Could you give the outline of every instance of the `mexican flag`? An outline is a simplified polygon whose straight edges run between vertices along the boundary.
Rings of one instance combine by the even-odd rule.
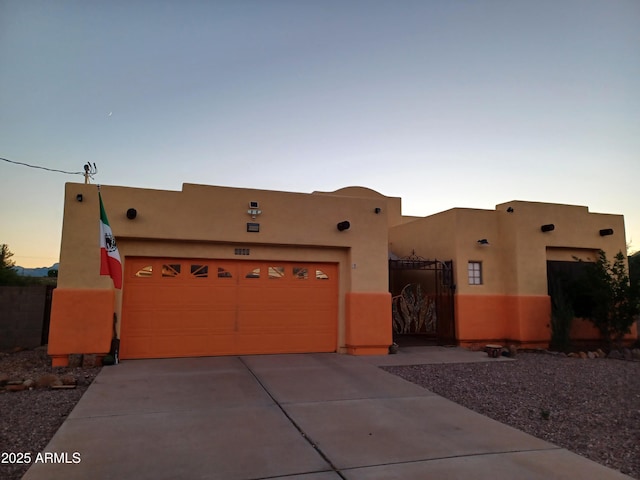
[[[122,285],[122,266],[120,256],[117,248],[115,239],[112,233],[103,204],[100,192],[98,192],[99,196],[100,210],[100,253],[101,257],[100,268],[100,275],[110,275],[116,289],[121,289]]]

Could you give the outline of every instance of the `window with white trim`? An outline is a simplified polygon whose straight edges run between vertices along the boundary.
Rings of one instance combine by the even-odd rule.
[[[482,262],[476,261],[468,261],[468,281],[469,285],[483,285],[482,272]]]

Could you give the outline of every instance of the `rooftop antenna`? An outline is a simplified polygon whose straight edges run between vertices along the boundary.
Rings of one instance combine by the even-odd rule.
[[[85,184],[89,184],[90,182],[90,178],[93,179],[93,175],[97,174],[97,167],[95,163],[87,162],[88,163],[84,165],[84,172]]]

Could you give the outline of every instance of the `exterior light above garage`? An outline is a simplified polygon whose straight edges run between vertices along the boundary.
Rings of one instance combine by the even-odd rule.
[[[606,236],[613,235],[614,231],[613,229],[609,228],[607,229],[603,229],[599,230],[600,237],[601,236]]]
[[[248,214],[252,216],[252,219],[257,219],[255,218],[263,212],[259,209],[259,203],[256,201],[252,201],[250,202],[249,203],[249,208],[247,211]]]
[[[546,224],[541,226],[541,231],[546,233],[547,232],[553,231],[555,229],[555,225],[553,224]]]

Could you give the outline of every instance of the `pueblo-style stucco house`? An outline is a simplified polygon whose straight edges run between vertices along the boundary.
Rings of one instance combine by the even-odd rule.
[[[597,259],[598,250],[603,250],[611,260],[620,251],[626,254],[624,220],[622,215],[591,213],[587,207],[534,202],[512,201],[497,206],[495,210],[456,208],[391,227],[389,235],[390,249],[398,255],[406,255],[414,251],[427,254],[430,258],[453,259],[452,266],[455,285],[455,339],[457,344],[478,347],[490,343],[513,343],[528,347],[547,347],[551,336],[549,282],[557,268],[576,266],[578,260],[591,263]],[[587,320],[575,319],[572,326],[571,338],[576,343],[588,343],[599,338],[599,332]],[[637,334],[635,325],[629,338],[635,338]]]
[[[107,354],[113,338],[119,338],[121,359],[310,352],[335,352],[359,355],[386,354],[396,334],[419,334],[439,342],[467,345],[497,341],[531,345],[548,345],[550,304],[547,288],[547,261],[572,261],[574,256],[593,260],[596,250],[603,249],[611,256],[625,248],[623,216],[589,213],[586,207],[523,202],[509,202],[491,210],[455,209],[423,218],[401,216],[401,198],[389,197],[363,187],[349,187],[333,192],[297,193],[185,184],[180,192],[102,185],[101,194],[123,265],[123,288],[115,290],[109,276],[100,276],[98,191],[95,185],[68,183],[66,187],[58,287],[54,290],[48,350],[56,366],[66,365],[70,354],[84,353]],[[581,324],[575,335],[593,339],[598,333]]]

